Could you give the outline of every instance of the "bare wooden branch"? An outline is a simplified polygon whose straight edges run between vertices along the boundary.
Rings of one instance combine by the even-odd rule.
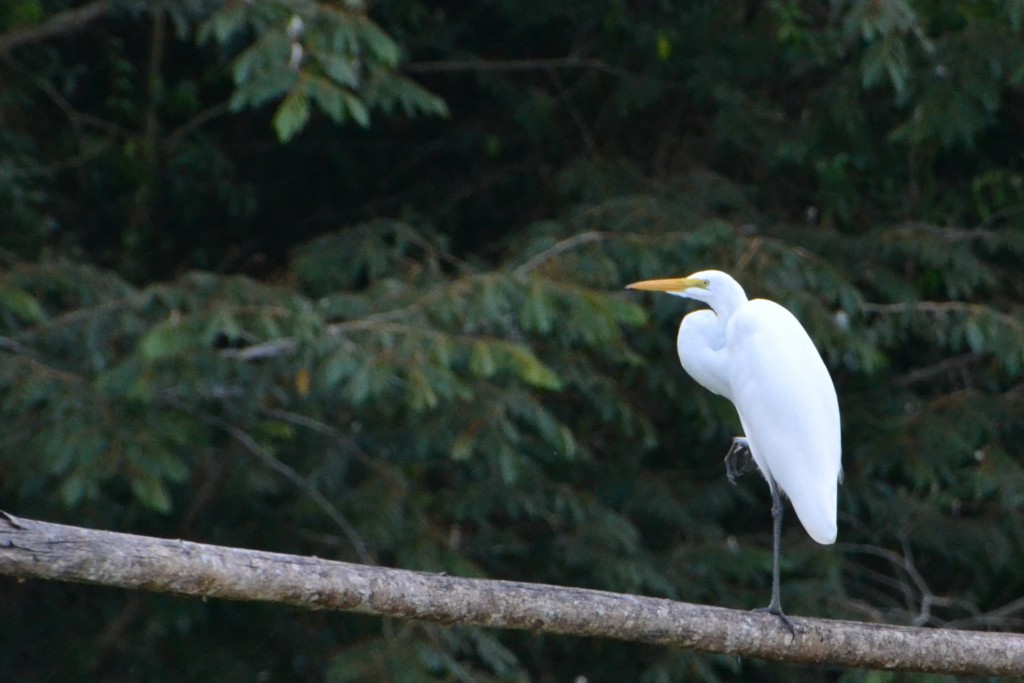
[[[794,637],[771,615],[702,606],[610,592],[506,581],[469,579],[227,547],[94,530],[20,519],[0,512],[0,574],[13,577],[71,581],[205,598],[273,602],[311,609],[327,609],[452,624],[519,629],[679,646],[701,651],[772,660],[892,670],[999,676],[1024,676],[1024,637],[1018,634],[929,629],[796,617],[798,632]]]
[[[0,52],[5,52],[23,45],[39,42],[61,35],[81,30],[87,24],[107,14],[110,10],[111,4],[109,0],[95,0],[82,6],[57,13],[41,24],[16,28],[0,36]]]

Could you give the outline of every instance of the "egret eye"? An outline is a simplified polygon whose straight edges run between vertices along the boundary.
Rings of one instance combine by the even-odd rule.
[[[703,285],[706,287],[708,287],[710,286],[710,282],[708,279],[704,279],[703,281]]]

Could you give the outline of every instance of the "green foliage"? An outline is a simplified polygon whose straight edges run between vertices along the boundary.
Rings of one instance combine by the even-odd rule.
[[[782,591],[791,614],[1020,631],[1024,513],[1022,438],[1024,199],[1020,149],[1021,3],[697,3],[485,2],[466,8],[407,0],[369,5],[346,1],[168,2],[125,3],[72,37],[29,43],[0,59],[0,369],[0,488],[5,510],[68,523],[461,575],[588,586],[747,609],[767,601],[771,558],[767,492],[757,476],[729,486],[718,460],[740,427],[730,404],[698,387],[677,365],[674,333],[688,303],[622,290],[627,282],[717,267],[734,273],[750,295],[776,299],[798,315],[822,351],[838,386],[845,433],[839,545],[819,547],[787,518]],[[923,677],[811,670],[603,642],[101,592],[55,585],[11,584],[2,595],[0,668],[13,680],[121,680],[128,671],[152,680],[705,680],[937,680]],[[12,2],[0,7],[0,32],[39,25],[78,3]]]
[[[380,108],[391,114],[399,103],[404,113],[410,116],[421,113],[444,116],[448,110],[443,100],[395,72],[401,52],[393,39],[368,17],[360,0],[341,3],[276,1],[259,3],[227,3],[209,17],[197,31],[200,42],[214,40],[223,47],[235,46],[241,41],[253,41],[233,58],[232,72],[236,88],[229,104],[233,111],[250,107],[257,108],[273,100],[281,99],[273,118],[273,126],[280,140],[285,143],[307,125],[312,102],[336,123],[351,121],[363,127],[369,126],[371,109]]]
[[[39,23],[45,14],[39,0],[13,0],[4,5],[0,12],[0,28],[6,29]]]

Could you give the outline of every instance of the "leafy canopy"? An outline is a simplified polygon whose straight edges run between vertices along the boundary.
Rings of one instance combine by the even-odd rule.
[[[840,492],[840,544],[819,547],[787,520],[782,588],[790,613],[977,628],[1019,629],[1024,475],[1020,451],[1022,343],[1021,11],[1018,3],[592,3],[260,2],[112,3],[84,24],[60,23],[90,3],[16,1],[1,8],[0,47],[0,352],[0,492],[12,512],[84,525],[455,574],[588,586],[743,608],[763,605],[771,577],[767,489],[755,476],[728,486],[719,461],[739,427],[732,406],[698,387],[677,365],[673,339],[686,306],[676,299],[624,292],[624,283],[718,267],[733,273],[749,293],[782,302],[803,321],[834,374],[843,414],[845,482]],[[156,681],[275,677],[285,680],[869,680],[874,673],[811,671],[629,645],[184,601],[71,587],[16,584],[4,588],[1,668],[16,679],[118,680],[129,670]]]

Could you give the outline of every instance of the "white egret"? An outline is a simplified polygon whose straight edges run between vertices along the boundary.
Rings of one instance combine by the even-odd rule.
[[[749,300],[740,284],[726,273],[710,269],[682,278],[643,281],[627,285],[630,289],[658,291],[707,303],[710,307],[686,315],[679,328],[677,348],[682,367],[702,386],[734,402],[746,438],[737,437],[725,459],[729,480],[746,470],[736,460],[749,453],[768,483],[772,498],[773,534],[773,577],[771,603],[763,610],[779,616],[791,631],[795,628],[780,606],[780,557],[783,505],[780,492],[788,496],[806,532],[819,544],[832,544],[837,534],[837,486],[841,476],[840,419],[836,391],[821,356],[799,321],[784,307],[764,299]]]

